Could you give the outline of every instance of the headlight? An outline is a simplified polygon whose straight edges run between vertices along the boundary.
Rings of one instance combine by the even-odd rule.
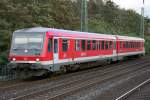
[[[39,58],[37,58],[36,60],[38,63],[39,59]]]
[[[16,61],[16,58],[11,59],[14,61]]]

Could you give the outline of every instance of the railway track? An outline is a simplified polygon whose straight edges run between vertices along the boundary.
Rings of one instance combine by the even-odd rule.
[[[53,76],[49,78],[40,80],[32,80],[32,78],[30,82],[30,80],[26,81],[28,80],[22,80],[12,81],[0,82],[0,90],[6,90],[10,88],[20,87],[23,86],[24,88],[24,85],[28,85],[28,87],[31,83],[33,86],[33,84],[37,85],[35,84],[39,84],[49,81],[56,79],[60,79],[68,77],[68,75],[62,75],[60,76]],[[112,67],[114,66],[118,66],[121,65],[122,66],[119,62],[119,64],[113,64],[97,68],[94,68],[78,72],[73,73],[69,73],[70,78],[71,76],[80,75],[82,72],[82,74],[91,72],[97,70],[99,70]],[[124,64],[128,63],[128,64],[136,62],[136,61],[132,59],[132,61],[128,61],[123,63]],[[150,56],[146,56],[142,58],[143,60],[143,58],[145,59]],[[139,60],[140,62],[141,58],[138,59],[135,59],[138,61]]]
[[[113,69],[113,68],[108,69],[106,70],[102,70],[89,73],[84,74],[86,75],[80,76],[79,74],[79,77],[71,80],[67,80],[63,82],[61,82],[56,85],[55,86],[51,84],[52,85],[46,86],[44,83],[43,86],[32,90],[34,90],[34,92],[32,91],[25,92],[24,90],[24,94],[18,94],[20,93],[16,94],[18,95],[8,96],[11,97],[6,99],[15,100],[36,98],[36,100],[38,99],[37,95],[40,97],[38,98],[52,99],[56,99],[66,95],[69,93],[76,91],[83,88],[89,87],[91,85],[96,84],[109,80],[113,78],[120,77],[129,73],[134,72],[141,69],[146,68],[144,67],[150,65],[149,60],[144,60],[146,61],[139,62],[132,64],[133,62],[128,65],[127,64],[121,65],[118,66]],[[136,68],[134,67],[135,65],[136,67]],[[116,73],[117,72],[119,73]]]
[[[132,97],[132,94],[136,93],[140,88],[140,90],[146,85],[150,85],[150,79],[147,79],[147,80],[136,86],[130,90],[123,94],[114,100],[127,100],[131,97]],[[148,86],[148,88],[149,88],[149,87]],[[150,100],[150,97],[149,98]],[[132,100],[133,100],[134,99],[132,99]],[[144,99],[143,98],[143,100],[144,100]]]
[[[29,80],[22,80],[12,81],[0,82],[0,90],[3,89],[7,90],[8,89],[10,88],[23,86],[28,84],[28,85],[32,84],[36,84],[40,83],[38,84],[45,82],[50,81],[56,78],[56,79],[60,79],[68,77],[68,73],[67,75],[55,76],[50,77],[50,78],[40,80],[36,79],[38,80],[31,80],[33,79]],[[97,70],[99,70],[112,67],[114,66],[118,66],[122,64],[113,64],[111,65],[104,66],[102,67],[89,69],[78,72],[73,73],[69,73],[70,78],[71,76],[80,75],[82,72],[82,74],[91,72]],[[134,61],[129,61],[125,63],[132,63],[137,61],[132,60]],[[125,64],[124,62],[123,64]]]
[[[83,82],[77,83],[72,86],[66,87],[62,89],[64,90],[51,94],[51,93],[47,95],[48,96],[50,97],[46,98],[44,99],[53,100],[58,100],[64,97],[70,95],[68,94],[73,94],[74,92],[79,91],[83,89],[88,88],[96,84],[100,84],[105,82],[116,78],[121,77],[128,74],[128,73],[133,72],[142,68],[138,68],[138,69],[127,72],[120,74],[117,73],[116,75],[104,78],[94,78],[93,80],[93,78],[89,80]],[[44,96],[46,92],[44,90],[43,92]],[[20,99],[22,99],[27,98],[25,95],[23,98]],[[42,98],[47,97],[45,96],[40,97]],[[19,99],[15,99],[15,100],[19,100],[20,98]],[[36,94],[34,94],[34,95],[38,95]],[[104,75],[103,77],[105,77]],[[32,95],[33,97],[33,93]]]

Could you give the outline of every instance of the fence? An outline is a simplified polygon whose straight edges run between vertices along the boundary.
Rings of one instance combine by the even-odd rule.
[[[0,65],[0,81],[5,81],[12,80],[16,78],[16,75],[14,71],[10,70],[10,68],[6,65]]]

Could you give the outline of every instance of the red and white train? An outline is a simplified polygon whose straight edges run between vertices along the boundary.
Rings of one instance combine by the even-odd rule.
[[[94,62],[109,61],[107,62],[123,59],[124,57],[136,55],[144,55],[145,53],[144,42],[145,40],[141,38],[132,37],[115,35],[110,35],[93,33],[85,32],[72,31],[59,29],[48,28],[38,27],[34,27],[36,28],[31,28],[18,30],[13,33],[12,42],[9,58],[10,62],[10,65],[12,65],[14,69],[18,68],[22,70],[23,71],[30,72],[32,69],[32,73],[37,72],[41,75],[46,72],[51,71],[51,72],[58,71],[64,71],[64,72],[69,69],[79,68],[77,67],[80,65],[84,66],[89,66],[93,64]]]

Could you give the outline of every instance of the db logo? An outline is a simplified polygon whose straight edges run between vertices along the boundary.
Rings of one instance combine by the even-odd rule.
[[[68,56],[65,54],[62,56],[65,58]]]
[[[86,53],[81,53],[81,56],[86,56]]]
[[[24,58],[24,60],[27,60],[27,58]]]

